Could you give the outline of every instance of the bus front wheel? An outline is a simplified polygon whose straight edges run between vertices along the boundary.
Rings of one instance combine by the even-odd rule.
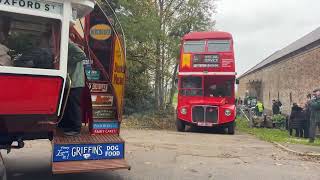
[[[7,180],[6,171],[6,170],[3,159],[2,160],[1,151],[0,153],[0,180]]]
[[[235,121],[233,122],[228,126],[227,130],[228,134],[233,135],[235,134]]]
[[[178,132],[184,132],[185,130],[186,125],[185,124],[182,120],[178,119],[176,121],[176,128]]]

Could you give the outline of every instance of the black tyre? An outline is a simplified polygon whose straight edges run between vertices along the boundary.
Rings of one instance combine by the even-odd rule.
[[[7,180],[6,171],[5,166],[3,160],[1,156],[1,153],[0,155],[0,180]]]
[[[1,175],[0,176],[0,180],[7,180],[6,172],[5,172]]]
[[[228,126],[227,130],[228,134],[233,135],[235,134],[235,121],[233,122]]]
[[[186,125],[185,124],[182,120],[177,119],[176,122],[176,128],[178,132],[184,132],[185,130]]]

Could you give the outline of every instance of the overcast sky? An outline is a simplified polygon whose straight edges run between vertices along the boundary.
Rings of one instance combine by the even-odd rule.
[[[240,75],[270,55],[277,50],[281,49],[320,26],[320,0],[218,0],[217,4],[216,27],[219,30],[231,32],[233,34],[235,43],[237,70],[238,74]]]

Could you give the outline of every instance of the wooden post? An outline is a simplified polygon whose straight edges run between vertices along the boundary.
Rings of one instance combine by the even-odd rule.
[[[253,126],[253,118],[252,111],[249,107],[248,111],[249,113],[249,127],[252,128]]]

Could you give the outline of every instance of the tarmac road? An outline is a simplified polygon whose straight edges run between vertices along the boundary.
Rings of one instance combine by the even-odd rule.
[[[46,141],[38,141],[28,142],[25,149],[19,150],[15,150],[9,155],[3,154],[7,168],[8,180],[62,180],[66,179],[87,180],[158,180],[221,180],[281,180],[303,180],[308,179],[313,180],[320,179],[320,162],[313,160],[307,160],[297,156],[289,154],[280,150],[269,143],[258,140],[250,135],[238,134],[233,136],[205,133],[179,133],[172,131],[140,130],[122,130],[122,136],[126,141],[126,145],[127,159],[132,167],[131,171],[124,170],[109,172],[89,173],[62,175],[51,175],[50,168],[50,143]]]

